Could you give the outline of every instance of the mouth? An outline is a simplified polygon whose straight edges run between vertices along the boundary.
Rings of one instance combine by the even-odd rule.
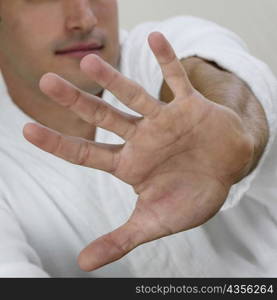
[[[104,49],[104,45],[103,45],[99,43],[91,43],[89,44],[78,44],[68,48],[59,50],[56,51],[55,54],[61,57],[63,56],[81,59],[87,55],[92,54],[101,55],[101,51]]]

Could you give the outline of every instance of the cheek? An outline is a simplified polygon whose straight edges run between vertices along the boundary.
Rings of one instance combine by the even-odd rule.
[[[114,66],[116,66],[118,62],[119,52],[119,47],[118,24],[118,20],[117,1],[113,0],[99,0],[99,5],[95,7],[95,13],[97,17],[98,21],[98,27],[102,29],[107,35],[107,58],[109,62]]]
[[[16,14],[16,18],[13,19],[9,25],[11,33],[16,36],[17,39],[27,43],[29,45],[38,46],[38,49],[42,47],[38,45],[49,45],[58,33],[58,31],[61,27],[61,23],[62,21],[60,9],[56,8],[55,10],[52,6],[45,6],[44,8],[22,9],[21,13]]]
[[[103,0],[97,9],[97,13],[99,21],[100,21],[100,25],[107,28],[112,28],[116,29],[116,28],[118,24],[118,16],[117,5],[117,1],[109,0]]]
[[[26,39],[26,34],[24,33],[24,29],[21,25],[21,22],[18,20],[9,20],[10,22],[4,24],[2,29],[1,36],[2,44],[1,46],[2,52],[6,58],[17,56],[17,58],[20,53],[24,52],[24,50],[26,46],[26,41],[23,40]]]
[[[3,38],[3,46],[0,46],[2,50],[2,54],[3,64],[7,65],[10,69],[21,77],[28,78],[38,78],[44,71],[51,62],[51,52],[49,51],[51,43],[48,30],[48,36],[46,30],[40,26],[34,26],[34,24],[28,20],[20,20],[19,18],[16,20],[10,20],[9,24],[6,25],[1,35]]]
[[[40,30],[35,26],[34,27],[34,22],[31,22],[25,19],[26,20],[21,20],[18,18],[6,26],[7,28],[6,32],[4,33],[7,46],[9,45],[9,47],[14,49],[14,51],[21,52],[28,48],[32,49],[37,43],[38,37],[43,36],[43,33],[39,33]]]

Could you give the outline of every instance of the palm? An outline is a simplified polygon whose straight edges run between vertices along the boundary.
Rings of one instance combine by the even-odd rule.
[[[143,182],[157,168],[162,169],[170,157],[175,157],[186,151],[191,145],[189,140],[194,124],[201,121],[195,120],[188,120],[188,118],[192,119],[190,113],[186,111],[185,103],[181,103],[175,104],[174,102],[170,105],[162,105],[153,115],[138,121],[134,130],[122,149],[118,154],[115,160],[114,175],[127,182],[135,186]],[[202,114],[198,114],[196,119],[202,119]],[[205,107],[207,112],[203,112],[203,116],[208,113],[209,108]]]
[[[188,101],[192,104],[188,110],[186,101],[173,103],[169,106],[163,106],[154,118],[142,120],[138,123],[133,135],[124,145],[118,156],[113,174],[124,181],[132,185],[139,196],[135,210],[130,220],[137,226],[138,234],[143,228],[144,234],[144,240],[148,241],[200,225],[213,216],[219,209],[225,200],[231,184],[228,183],[227,177],[234,175],[231,169],[226,170],[222,169],[225,162],[221,164],[216,149],[217,143],[211,147],[211,142],[227,132],[229,128],[220,128],[208,136],[206,129],[211,127],[217,114],[225,115],[238,121],[232,113],[207,101],[199,94],[195,92]],[[206,164],[207,159],[210,163],[214,160],[213,169]],[[241,162],[233,167],[234,173]],[[203,137],[199,140],[201,133]]]
[[[174,101],[169,104],[163,104],[152,97],[140,86],[123,76],[96,56],[88,56],[81,62],[81,67],[92,79],[110,91],[125,104],[142,115],[141,118],[125,114],[105,104],[97,97],[84,93],[56,75],[48,74],[41,80],[41,89],[60,104],[68,107],[88,122],[114,132],[125,140],[124,145],[104,145],[76,138],[64,136],[51,130],[34,125],[27,125],[24,132],[26,139],[44,150],[75,163],[103,170],[132,185],[138,196],[136,208],[126,224],[91,243],[81,254],[80,263],[83,269],[91,270],[118,259],[140,244],[203,224],[217,212],[225,200],[231,185],[241,176],[248,161],[249,152],[241,153],[241,159],[238,160],[236,151],[241,151],[242,147],[237,138],[244,135],[240,119],[230,110],[209,101],[192,87],[181,64],[177,59],[170,45],[161,34],[152,34],[149,43],[161,66],[165,79],[175,95]],[[229,151],[231,144],[234,151]],[[43,139],[38,138],[43,134]]]

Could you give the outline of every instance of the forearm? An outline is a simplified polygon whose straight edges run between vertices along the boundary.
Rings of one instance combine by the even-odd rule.
[[[193,57],[181,61],[193,86],[196,89],[208,99],[219,104],[226,106],[236,112],[241,119],[247,131],[253,139],[254,143],[254,153],[252,163],[249,172],[251,172],[256,166],[259,161],[267,143],[269,135],[269,131],[265,113],[260,103],[247,85],[235,75],[231,73],[221,69],[215,64],[211,62],[207,62],[199,58]],[[163,87],[165,98],[169,99],[172,97],[164,84]]]

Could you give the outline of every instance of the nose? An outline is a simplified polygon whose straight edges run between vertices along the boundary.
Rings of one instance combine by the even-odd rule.
[[[66,0],[63,2],[64,8],[66,24],[65,25],[67,30],[72,32],[90,32],[93,28],[98,22],[98,21],[95,15],[92,7],[91,0]]]

